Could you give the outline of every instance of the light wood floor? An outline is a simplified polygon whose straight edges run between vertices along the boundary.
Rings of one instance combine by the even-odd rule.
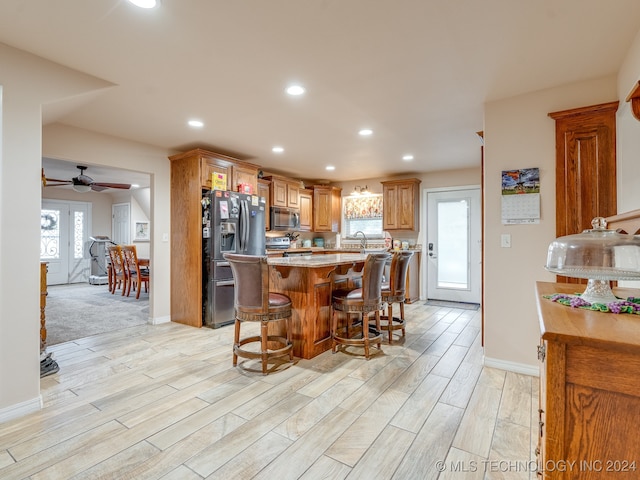
[[[370,360],[344,352],[327,352],[311,360],[296,359],[295,364],[265,377],[246,369],[259,367],[253,362],[234,369],[231,365],[232,328],[198,329],[177,324],[135,327],[50,347],[60,366],[60,373],[41,379],[44,408],[37,413],[0,425],[0,479],[81,479],[305,479],[536,479],[534,461],[538,401],[537,378],[482,367],[479,312],[417,304],[407,305],[407,339],[384,347]]]

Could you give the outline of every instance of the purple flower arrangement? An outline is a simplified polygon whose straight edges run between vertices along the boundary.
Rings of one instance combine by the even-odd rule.
[[[615,313],[640,314],[640,297],[628,297],[625,301],[624,299],[606,304],[602,303],[590,303],[584,300],[578,295],[555,294],[543,296],[551,301],[575,308],[580,308],[604,312]]]

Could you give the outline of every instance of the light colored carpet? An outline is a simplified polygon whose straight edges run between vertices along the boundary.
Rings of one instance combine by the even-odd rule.
[[[140,299],[136,300],[133,290],[129,297],[123,297],[118,289],[114,295],[109,293],[107,285],[91,285],[87,283],[77,284],[48,286],[46,311],[47,345],[53,345],[99,334],[148,323],[149,314],[149,295],[142,290]]]

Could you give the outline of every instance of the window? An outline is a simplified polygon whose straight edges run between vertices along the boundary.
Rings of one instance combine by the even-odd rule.
[[[344,206],[345,232],[347,238],[353,237],[356,232],[360,231],[364,232],[367,238],[383,238],[382,215],[382,204],[383,200],[382,195],[370,195],[344,197]]]

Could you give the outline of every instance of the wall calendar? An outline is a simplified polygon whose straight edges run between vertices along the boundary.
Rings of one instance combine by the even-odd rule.
[[[526,168],[528,169],[510,170],[502,171],[502,182],[501,210],[502,224],[538,224],[540,221],[540,191],[539,168]]]

